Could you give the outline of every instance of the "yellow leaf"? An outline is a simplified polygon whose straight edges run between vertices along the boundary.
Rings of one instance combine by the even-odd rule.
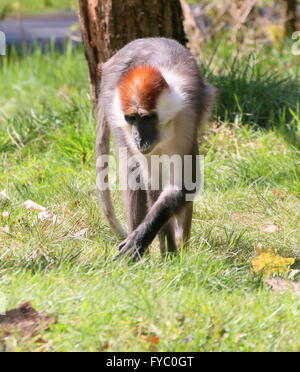
[[[257,273],[261,272],[267,275],[278,273],[285,273],[290,271],[289,266],[295,262],[295,258],[285,258],[277,255],[270,249],[262,252],[256,257],[251,261],[253,272]]]

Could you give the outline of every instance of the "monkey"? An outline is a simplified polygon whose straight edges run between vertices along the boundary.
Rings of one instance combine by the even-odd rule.
[[[199,184],[196,177],[199,172],[198,156],[199,154],[198,133],[212,108],[216,90],[202,78],[197,62],[188,50],[175,40],[164,38],[143,38],[131,42],[117,52],[101,66],[101,79],[97,112],[96,145],[97,172],[97,187],[102,210],[112,229],[122,240],[116,258],[126,256],[134,260],[140,259],[158,235],[162,256],[176,253],[180,247],[188,244],[191,229],[194,197],[188,197],[196,194]],[[127,157],[119,155],[121,183],[125,185],[123,194],[128,224],[128,235],[116,217],[111,199],[111,195],[103,177],[98,177],[109,165],[102,161],[104,155],[109,154],[109,137],[112,132],[116,148],[125,150]],[[152,166],[156,157],[177,157],[180,169],[170,165],[167,179],[164,183],[160,178],[164,161],[159,164],[159,170],[153,171]],[[187,168],[191,174],[193,188],[188,190],[184,184],[185,178],[184,173]],[[139,188],[129,187],[128,174],[140,184]],[[186,155],[191,160],[187,166],[182,160]],[[135,159],[128,162],[128,156]]]

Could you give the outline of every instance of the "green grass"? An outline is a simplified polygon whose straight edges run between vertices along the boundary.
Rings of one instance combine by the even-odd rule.
[[[0,216],[7,210],[10,218],[0,218],[0,227],[9,226],[10,233],[0,233],[0,290],[6,294],[9,308],[29,300],[35,308],[56,316],[58,322],[41,335],[47,344],[35,342],[41,336],[28,340],[13,335],[5,341],[9,350],[96,351],[299,351],[300,326],[298,321],[300,314],[298,293],[272,293],[260,276],[250,270],[255,247],[259,244],[272,248],[280,255],[299,258],[300,254],[300,161],[298,144],[299,128],[299,114],[293,96],[299,93],[295,67],[277,76],[264,73],[286,66],[291,57],[287,48],[263,60],[252,75],[238,75],[245,65],[244,58],[235,62],[236,75],[228,68],[222,70],[225,53],[220,46],[212,63],[208,63],[213,47],[202,52],[206,57],[206,74],[219,88],[219,100],[211,125],[204,134],[201,151],[205,156],[205,194],[196,204],[190,248],[173,259],[161,260],[155,242],[148,257],[136,264],[112,261],[118,242],[99,213],[95,192],[94,151],[94,125],[90,105],[86,63],[81,49],[73,53],[69,48],[62,56],[53,52],[43,55],[38,51],[23,58],[1,56],[0,141],[0,192],[5,188],[12,204],[0,203]],[[59,217],[58,224],[36,223],[36,213],[23,210],[20,205],[28,198],[46,207]],[[262,233],[269,224],[277,224],[281,230],[273,234]],[[118,212],[124,219],[118,195],[114,195]],[[83,239],[76,238],[76,234],[87,227],[88,233]],[[159,345],[149,341],[154,335],[160,339]],[[271,100],[266,96],[271,85]],[[265,117],[269,120],[268,125],[262,125]],[[241,84],[241,76],[248,85]],[[232,63],[226,58],[228,67]]]

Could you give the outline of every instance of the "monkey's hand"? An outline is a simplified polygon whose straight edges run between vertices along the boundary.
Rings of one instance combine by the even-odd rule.
[[[133,231],[129,236],[129,237],[122,242],[119,246],[119,253],[113,259],[117,259],[121,257],[127,257],[134,261],[141,259],[147,247],[147,246],[143,241],[138,231]]]

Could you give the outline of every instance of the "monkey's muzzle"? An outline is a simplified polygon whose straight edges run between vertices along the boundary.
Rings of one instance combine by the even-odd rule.
[[[151,152],[155,146],[157,142],[157,134],[156,129],[149,125],[142,125],[144,124],[138,125],[139,124],[132,126],[132,136],[134,140],[135,144],[137,148],[142,154],[146,154]]]

